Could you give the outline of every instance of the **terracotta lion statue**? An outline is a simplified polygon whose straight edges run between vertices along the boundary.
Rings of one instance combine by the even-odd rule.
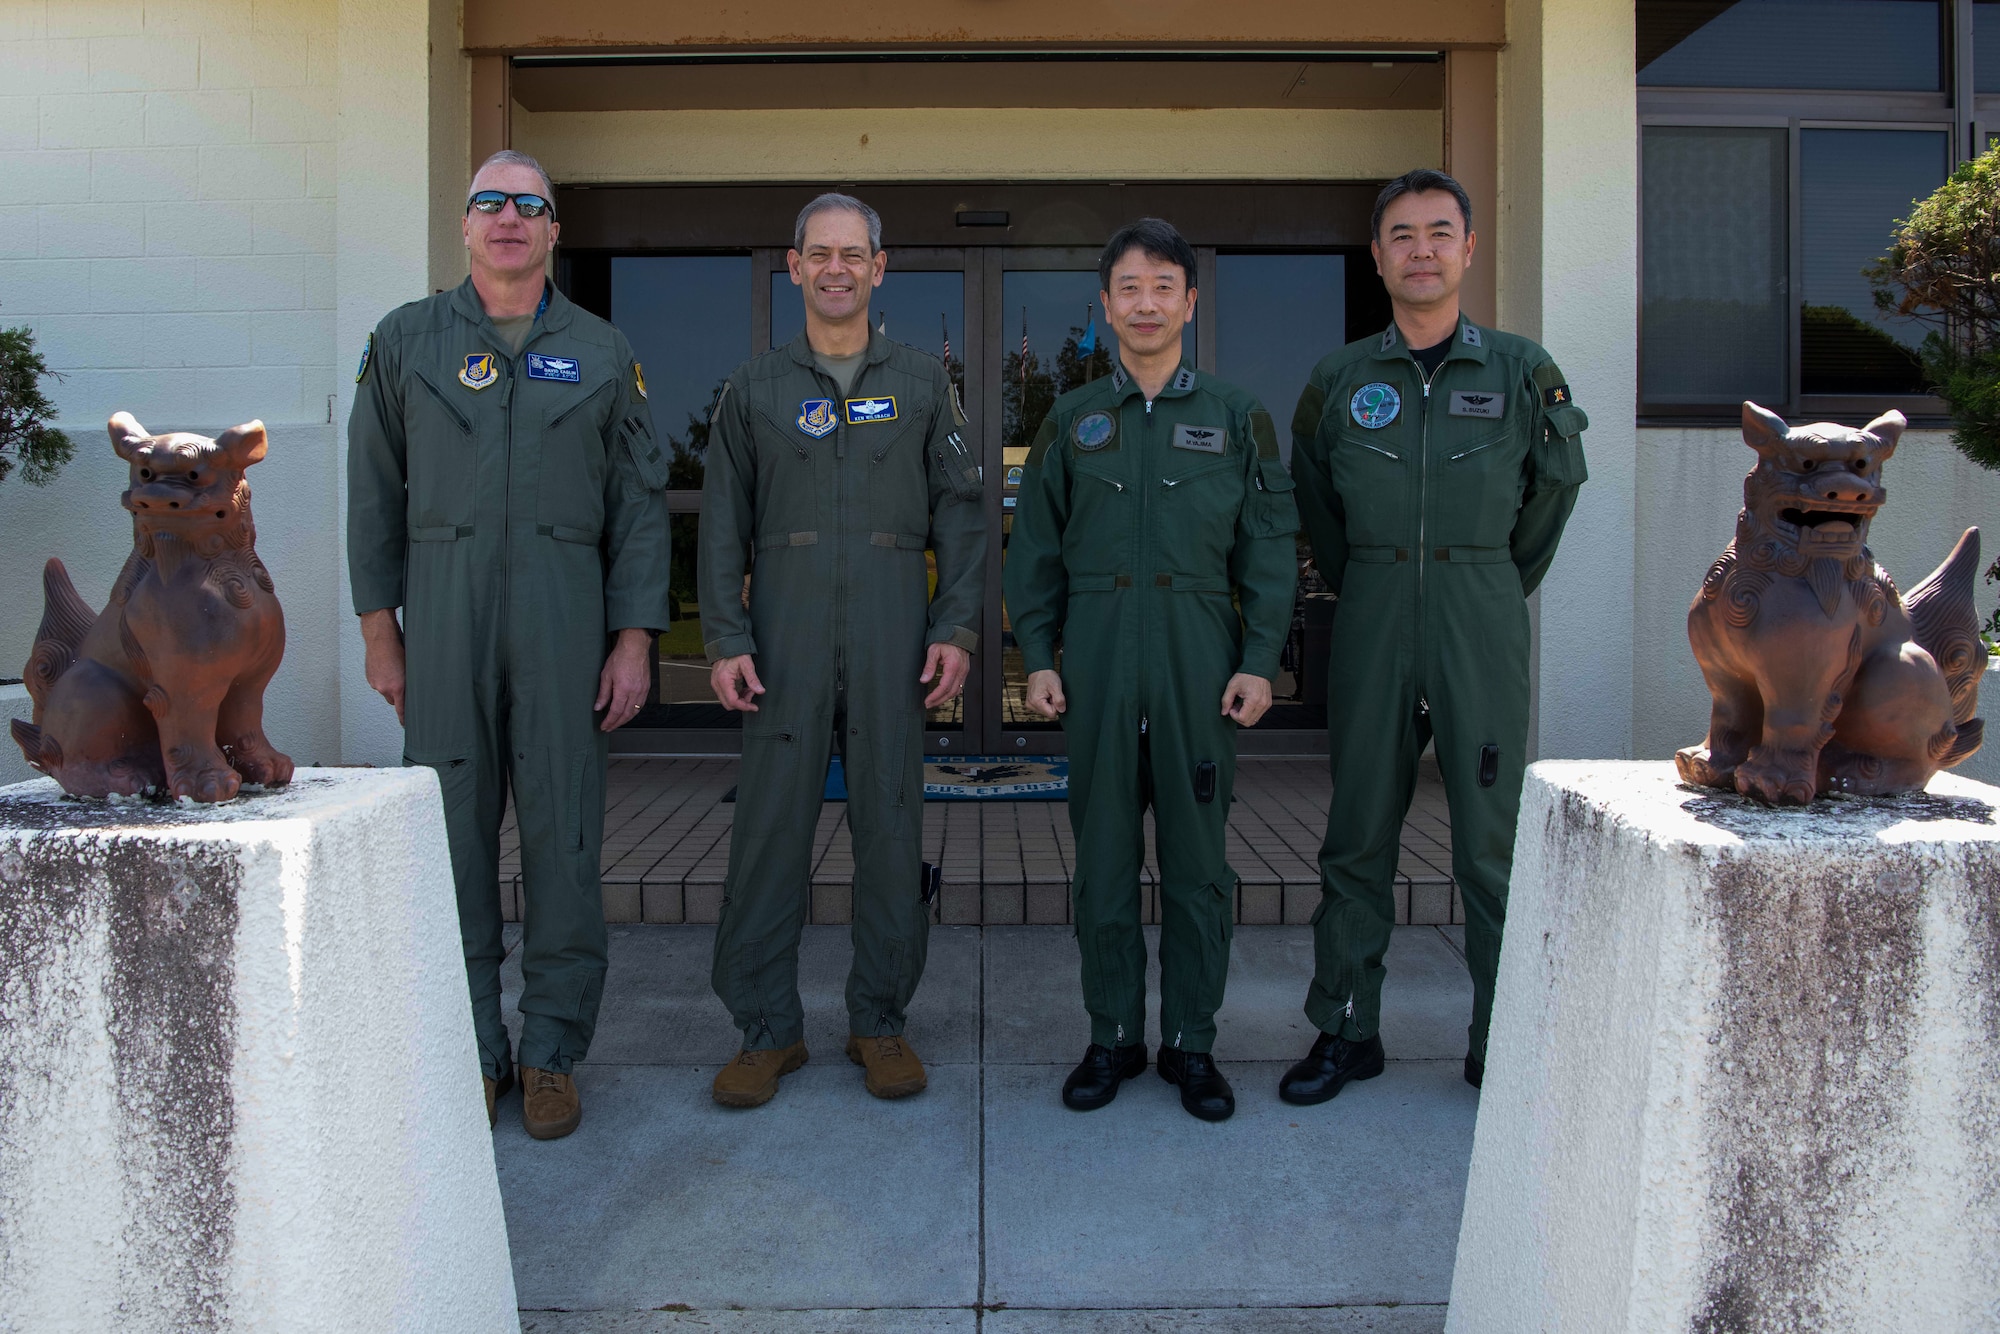
[[[155,793],[214,803],[236,796],[242,783],[284,784],[293,776],[293,761],[272,747],[262,729],[263,694],[283,655],[286,630],[270,574],[257,555],[245,471],[267,453],[266,428],[256,420],[213,439],[186,433],[150,436],[129,413],[118,413],[108,423],[113,448],[130,465],[130,485],[121,500],[134,519],[134,547],[101,614],[83,602],[58,558],[44,568],[44,616],[24,675],[34,705],[33,722],[14,721],[11,728],[29,763],[78,796]]]
[[[1937,770],[1959,764],[1979,749],[1984,723],[1973,716],[1986,659],[1972,602],[1979,547],[1977,528],[1967,530],[1943,565],[1904,596],[1866,546],[1870,522],[1887,497],[1880,476],[1907,423],[1892,410],[1860,430],[1824,423],[1793,428],[1761,406],[1743,404],[1743,437],[1759,458],[1747,477],[1734,540],[1711,567],[1689,612],[1689,638],[1713,698],[1707,741],[1677,752],[1678,771],[1688,783],[1730,789],[1771,804],[1804,804],[1825,793],[1876,795],[1921,790]]]

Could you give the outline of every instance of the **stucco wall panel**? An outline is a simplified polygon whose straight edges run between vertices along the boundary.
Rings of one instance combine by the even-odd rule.
[[[530,113],[513,108],[514,144],[540,159],[564,183],[615,182],[976,179],[1182,179],[1363,180],[1392,176],[1416,166],[1441,164],[1443,124],[1441,111],[1170,109],[937,108]]]

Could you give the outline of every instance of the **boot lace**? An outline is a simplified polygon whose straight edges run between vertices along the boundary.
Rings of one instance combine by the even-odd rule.
[[[560,1091],[561,1076],[555,1072],[543,1069],[535,1068],[528,1075],[525,1090],[526,1095],[531,1097],[543,1093]]]

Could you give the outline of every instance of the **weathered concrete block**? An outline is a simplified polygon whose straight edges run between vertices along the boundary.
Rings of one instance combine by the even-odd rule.
[[[0,1329],[11,1331],[489,1331],[518,1328],[506,1233],[480,1088],[439,793],[429,769],[300,771],[291,787],[209,807],[74,802],[45,779],[0,789]]]
[[[1534,1330],[1609,1334],[1993,1330],[2000,1321],[2000,790],[1944,774],[1911,798],[1824,801],[1804,810],[1767,810],[1730,795],[1679,786],[1670,763],[1563,762],[1533,766],[1524,797],[1493,1025],[1447,1328],[1489,1334]]]

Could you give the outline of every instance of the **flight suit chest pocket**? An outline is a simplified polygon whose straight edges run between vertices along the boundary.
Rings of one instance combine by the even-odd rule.
[[[1073,463],[1069,482],[1070,518],[1065,527],[1065,545],[1074,555],[1085,549],[1101,553],[1102,560],[1086,560],[1083,568],[1106,568],[1105,562],[1118,562],[1126,550],[1134,529],[1138,498],[1136,492],[1138,483],[1123,475],[1116,466],[1117,458],[1079,460]]]
[[[1452,432],[1448,438],[1434,443],[1434,545],[1503,548],[1509,543],[1521,500],[1527,439],[1516,423],[1479,423],[1481,429]]]
[[[1192,559],[1201,563],[1185,568],[1202,569],[1210,557],[1225,561],[1233,544],[1237,519],[1244,502],[1243,470],[1244,461],[1240,455],[1211,458],[1194,454],[1191,467],[1178,457],[1168,460],[1173,466],[1155,484],[1160,521],[1158,536],[1164,550],[1175,552],[1177,563]]]
[[[846,446],[849,464],[858,462],[866,469],[869,522],[871,532],[921,536],[928,535],[930,523],[929,467],[935,462],[926,455],[922,435],[907,404],[901,404],[898,419],[847,426]],[[855,401],[875,403],[884,399]]]
[[[1413,527],[1411,504],[1417,484],[1418,441],[1407,433],[1369,432],[1344,428],[1335,432],[1327,459],[1333,485],[1343,504],[1350,544],[1369,546],[1409,545],[1406,531]]]
[[[412,370],[405,391],[408,522],[412,528],[452,527],[472,523],[478,455],[474,404],[454,402],[446,386],[421,370]],[[451,385],[462,397],[470,398],[470,392]]]
[[[538,522],[579,533],[599,534],[603,526],[606,471],[610,464],[605,443],[604,421],[612,397],[622,386],[622,380],[607,377],[595,384],[547,385],[522,380],[519,390],[537,397],[547,396],[539,412],[540,471],[536,511]],[[516,438],[516,449],[524,442]]]

